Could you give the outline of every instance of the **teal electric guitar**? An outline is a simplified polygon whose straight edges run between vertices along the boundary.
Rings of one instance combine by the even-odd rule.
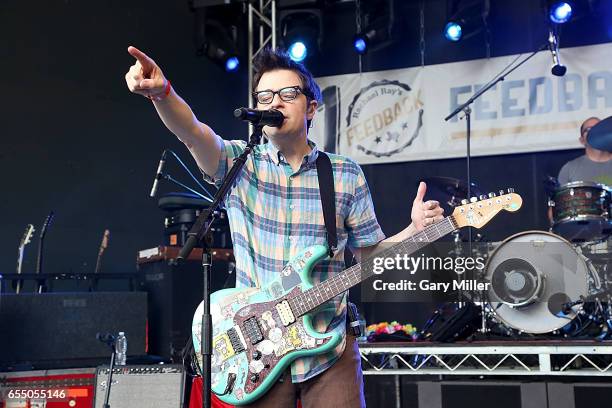
[[[341,342],[342,338],[337,334],[317,332],[313,327],[310,312],[325,302],[346,291],[351,287],[374,275],[372,261],[366,260],[314,286],[309,275],[315,264],[326,257],[328,253],[326,246],[316,245],[306,249],[288,263],[279,274],[278,278],[263,288],[224,289],[211,294],[211,310],[213,329],[213,349],[211,374],[212,390],[223,402],[236,405],[248,404],[261,397],[273,385],[284,370],[297,358],[329,352]],[[410,254],[456,229],[467,226],[481,228],[501,210],[516,211],[522,206],[522,198],[514,192],[475,201],[455,208],[452,215],[376,255],[378,257],[394,256],[398,254]],[[201,367],[201,335],[202,303],[194,314],[192,329],[194,347]]]

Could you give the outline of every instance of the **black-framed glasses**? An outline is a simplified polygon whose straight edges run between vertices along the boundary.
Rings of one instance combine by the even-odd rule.
[[[268,90],[264,90],[251,93],[257,102],[261,104],[268,104],[272,103],[275,94],[278,94],[281,100],[285,102],[289,102],[295,100],[300,93],[307,95],[301,88],[300,86],[291,86],[280,89],[277,91]]]

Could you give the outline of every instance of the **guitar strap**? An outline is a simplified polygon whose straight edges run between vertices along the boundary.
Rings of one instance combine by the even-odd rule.
[[[334,254],[337,249],[337,241],[335,196],[333,173],[331,162],[329,157],[326,153],[319,151],[316,163],[321,200],[329,254],[330,258],[334,256]]]
[[[337,234],[335,218],[336,213],[335,202],[335,191],[334,186],[333,171],[330,159],[326,153],[319,151],[318,157],[316,163],[321,200],[326,232],[329,254],[331,259],[337,249]],[[347,293],[347,312],[348,316],[347,323],[347,329],[350,329],[355,337],[359,337],[362,335],[360,327],[360,319],[358,310],[355,304],[349,301]]]

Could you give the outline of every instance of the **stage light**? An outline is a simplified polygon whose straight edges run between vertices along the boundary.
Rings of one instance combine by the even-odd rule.
[[[357,53],[360,54],[365,54],[367,50],[367,45],[366,41],[363,37],[359,36],[356,36],[354,40],[354,47]]]
[[[292,60],[298,62],[302,62],[308,57],[316,53],[320,47],[323,30],[321,15],[319,10],[313,9],[301,9],[295,10],[284,10],[280,12],[280,24],[281,40],[289,55]]]
[[[298,40],[290,45],[288,48],[288,52],[291,59],[296,62],[300,62],[304,60],[308,55],[308,49],[303,42]]]
[[[231,73],[237,72],[240,67],[238,36],[238,27],[239,21],[236,15],[236,9],[233,5],[225,6],[208,6],[200,5],[200,7],[194,9],[196,21],[195,28],[196,55],[201,56],[205,56],[226,72]]]
[[[570,4],[566,2],[555,2],[550,8],[549,16],[551,21],[554,23],[561,24],[569,21],[572,15],[572,8]]]
[[[394,14],[394,0],[380,0],[382,1],[367,3],[365,1],[361,10],[362,14],[361,19],[365,22],[364,28],[353,37],[353,48],[357,54],[363,55],[369,52],[379,50],[391,44],[392,42],[392,32],[395,25]]]
[[[453,41],[455,42],[460,40],[462,36],[462,28],[460,24],[452,21],[451,21],[446,24],[445,29],[445,36],[448,40]]]
[[[443,33],[444,37],[451,42],[465,41],[483,32],[484,28],[487,23],[490,10],[490,2],[487,0],[453,0],[448,3],[447,14],[447,18]]]
[[[239,60],[237,57],[233,56],[229,58],[228,58],[225,63],[225,67],[226,71],[231,72],[235,71],[238,69],[239,65]]]

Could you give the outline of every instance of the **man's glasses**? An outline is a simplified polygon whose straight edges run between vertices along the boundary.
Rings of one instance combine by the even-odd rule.
[[[258,103],[263,104],[268,104],[272,103],[275,94],[278,94],[281,100],[285,102],[289,102],[295,100],[300,93],[302,93],[306,95],[302,89],[298,86],[292,86],[283,88],[277,91],[267,90],[260,91],[252,93]]]

